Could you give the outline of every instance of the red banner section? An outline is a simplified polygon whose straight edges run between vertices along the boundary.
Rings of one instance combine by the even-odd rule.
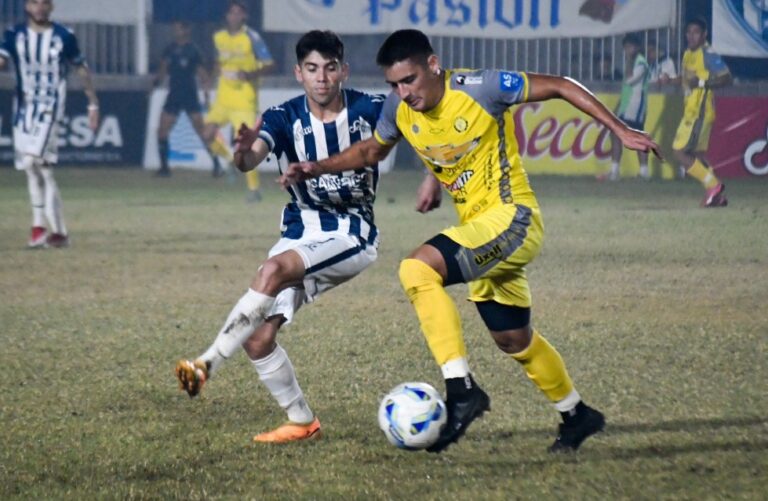
[[[719,177],[764,176],[768,176],[768,97],[715,97],[716,119],[710,140],[710,148],[708,154],[709,161]]]
[[[607,172],[610,167],[611,138],[608,130],[560,99],[546,102],[521,104],[514,109],[516,134],[526,170],[533,174],[596,175]],[[715,97],[716,119],[712,132],[707,157],[719,176],[727,178],[750,176],[768,176],[768,97]],[[676,95],[650,94],[648,104],[648,116],[644,128],[661,146],[664,160],[650,159],[653,176],[670,179],[674,176],[675,163],[672,144],[682,114],[682,96]],[[639,166],[636,154],[625,150],[622,156],[621,171],[623,177],[637,176]],[[617,94],[600,94],[599,98],[609,106],[615,105],[619,99]]]

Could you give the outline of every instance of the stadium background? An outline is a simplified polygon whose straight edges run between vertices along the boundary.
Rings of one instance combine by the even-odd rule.
[[[725,58],[736,78],[736,85],[717,92],[717,116],[709,158],[721,177],[764,176],[768,174],[765,143],[768,135],[768,29],[750,28],[748,10],[757,9],[764,27],[767,18],[764,0],[672,0],[659,3],[669,12],[645,23],[637,17],[629,23],[617,13],[632,7],[633,0],[616,1],[614,19],[600,19],[601,34],[579,25],[568,30],[565,22],[546,32],[546,18],[537,29],[531,29],[534,5],[544,18],[564,5],[555,0],[495,2],[491,9],[507,9],[503,16],[514,23],[514,15],[521,13],[524,24],[488,34],[474,25],[452,26],[445,20],[463,14],[475,18],[482,3],[403,0],[361,2],[304,0],[277,2],[250,0],[251,25],[262,33],[275,59],[276,69],[261,80],[261,109],[276,104],[301,91],[292,76],[294,43],[304,29],[333,27],[343,5],[355,5],[368,21],[377,15],[397,29],[397,14],[410,25],[428,31],[445,67],[495,67],[569,75],[581,80],[611,106],[617,105],[620,82],[616,77],[623,67],[621,39],[628,32],[637,32],[645,43],[656,39],[660,54],[669,54],[678,67],[686,44],[681,29],[686,19],[699,16],[709,20],[713,45]],[[169,23],[178,19],[193,23],[193,37],[209,63],[213,57],[211,34],[220,27],[227,1],[219,0],[136,0],[130,1],[56,0],[54,18],[76,31],[95,76],[95,83],[101,99],[103,120],[96,134],[88,130],[81,92],[71,92],[60,139],[62,164],[154,168],[158,166],[154,133],[165,90],[152,90],[150,82],[163,47],[171,41]],[[606,130],[561,103],[551,103],[522,106],[517,108],[518,136],[529,173],[595,175],[608,169],[611,144]],[[340,31],[347,46],[351,72],[349,86],[386,93],[373,55],[386,35],[386,27],[378,30],[362,23],[348,23]],[[679,88],[651,86],[647,130],[662,144],[669,159],[671,141],[682,111]],[[210,161],[185,116],[171,134],[171,163],[176,167],[207,169]],[[0,73],[0,165],[12,165],[10,118],[14,76],[8,71]],[[724,28],[712,25],[714,8],[716,21],[725,17],[716,9],[727,9],[748,20],[729,30],[745,30],[727,45]],[[23,0],[1,0],[0,21],[5,26],[23,20]],[[406,144],[399,149],[396,168],[415,168],[419,163]],[[655,177],[673,178],[674,166],[656,160],[652,166]],[[764,41],[751,54],[737,37],[749,37],[751,29]],[[637,169],[636,155],[623,155],[622,175],[633,176]],[[304,27],[291,19],[291,11],[317,22]],[[78,81],[74,78],[69,89],[78,90]]]

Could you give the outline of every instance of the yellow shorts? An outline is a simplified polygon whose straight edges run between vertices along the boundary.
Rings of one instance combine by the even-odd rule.
[[[713,117],[701,116],[694,119],[684,117],[678,127],[673,143],[673,150],[689,152],[697,152],[706,151],[708,148],[710,136],[714,119]]]
[[[215,102],[211,107],[205,117],[205,123],[210,124],[215,124],[222,127],[228,123],[232,125],[235,134],[243,122],[249,127],[253,127],[256,120],[257,112],[255,109],[237,109],[226,107]]]
[[[543,223],[539,208],[531,208],[521,205],[505,205],[490,210],[469,222],[446,229],[441,233],[461,246],[456,256],[462,274],[469,286],[469,300],[474,302],[493,301],[503,304],[524,307],[531,307],[531,295],[524,267],[539,254],[543,241]]]

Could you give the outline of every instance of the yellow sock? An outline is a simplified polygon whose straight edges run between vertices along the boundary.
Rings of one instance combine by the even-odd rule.
[[[249,191],[257,191],[260,186],[260,177],[257,170],[253,168],[253,170],[246,172],[246,180]]]
[[[551,402],[559,402],[569,395],[573,389],[573,385],[561,356],[553,346],[535,330],[530,345],[524,350],[510,356],[522,364],[528,376],[533,382],[546,396]]]
[[[233,155],[225,140],[218,134],[214,138],[209,145],[210,151],[216,155],[220,156],[228,162],[233,162]]]
[[[710,189],[716,186],[720,183],[713,170],[705,165],[698,159],[696,159],[691,167],[687,171],[688,174],[701,182],[706,189]]]
[[[454,303],[443,287],[440,275],[425,263],[416,259],[406,259],[401,262],[399,273],[401,283],[418,316],[423,334],[435,359],[440,366],[451,360],[467,356],[461,329],[461,323],[458,311]]]

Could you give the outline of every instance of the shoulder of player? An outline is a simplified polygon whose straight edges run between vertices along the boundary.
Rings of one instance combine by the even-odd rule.
[[[73,30],[67,26],[60,24],[56,22],[51,22],[54,34],[62,36],[62,38],[68,37],[77,38]]]

